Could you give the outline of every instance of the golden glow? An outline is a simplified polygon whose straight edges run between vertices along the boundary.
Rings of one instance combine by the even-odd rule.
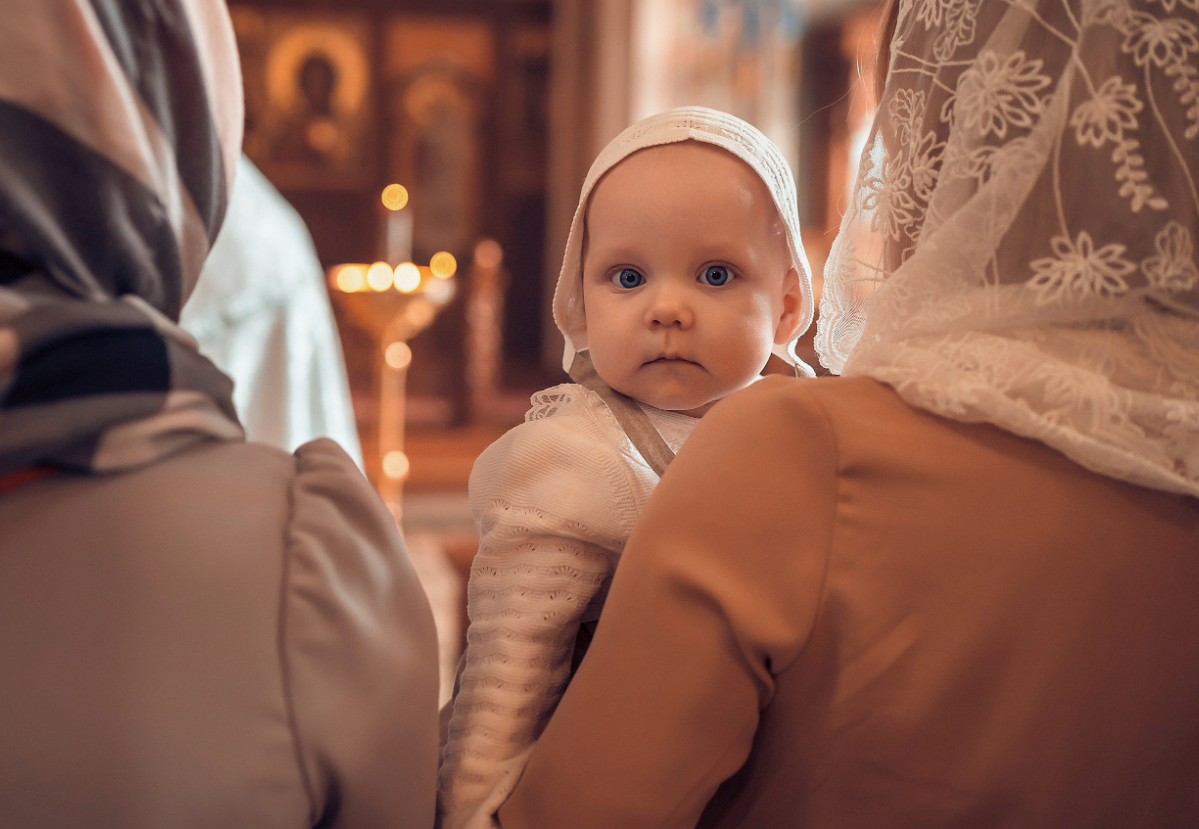
[[[444,304],[455,294],[455,281],[451,279],[430,279],[424,285],[424,294],[429,300],[438,305]]]
[[[501,264],[503,255],[502,247],[495,240],[489,239],[482,239],[476,245],[474,251],[474,260],[477,265],[486,268],[496,268]]]
[[[421,297],[413,300],[403,314],[405,318],[414,329],[421,330],[431,323],[436,314],[436,308],[432,303]]]
[[[406,477],[410,468],[410,463],[408,457],[401,451],[396,450],[387,453],[384,457],[382,463],[384,474],[389,478],[396,480],[400,480]]]
[[[338,290],[346,293],[361,291],[366,285],[366,275],[363,268],[357,265],[346,265],[337,270],[335,280]]]
[[[457,267],[457,263],[455,257],[447,251],[441,251],[434,254],[430,261],[430,268],[433,275],[439,278],[445,279],[451,277],[456,273]]]
[[[385,291],[391,288],[393,281],[393,273],[391,267],[385,262],[378,261],[371,265],[367,271],[366,276],[366,281],[371,290],[379,292]]]
[[[403,293],[410,293],[414,291],[419,287],[421,280],[421,275],[419,267],[411,262],[404,262],[396,267],[394,273],[394,280],[396,288]]]
[[[404,208],[408,204],[409,196],[407,189],[403,186],[394,182],[383,189],[382,194],[382,203],[389,210],[394,211],[398,211]]]
[[[395,341],[388,345],[385,351],[385,360],[388,366],[396,370],[402,370],[411,364],[412,354],[410,347],[405,342],[399,341]]]

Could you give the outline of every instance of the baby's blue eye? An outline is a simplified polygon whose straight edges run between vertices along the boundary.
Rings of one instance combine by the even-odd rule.
[[[706,284],[717,287],[725,285],[733,279],[733,275],[727,267],[719,265],[711,265],[704,270],[700,277],[700,281]]]
[[[613,275],[612,282],[618,287],[626,289],[630,289],[638,287],[645,281],[643,275],[635,269],[629,268],[625,268]]]

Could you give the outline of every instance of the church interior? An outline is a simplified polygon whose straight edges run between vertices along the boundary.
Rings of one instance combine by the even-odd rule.
[[[875,53],[878,3],[868,0],[236,0],[229,4],[241,58],[246,107],[244,153],[300,215],[316,249],[344,355],[364,469],[397,518],[434,608],[442,644],[443,682],[456,661],[465,630],[464,584],[477,543],[466,492],[473,459],[492,441],[523,418],[531,392],[566,380],[559,366],[563,345],[549,309],[574,206],[591,159],[620,130],[651,113],[686,104],[730,111],[759,128],[782,149],[796,176],[802,232],[818,299],[822,266],[846,205],[872,112],[871,62]],[[818,366],[811,343],[813,327],[799,347],[811,365]]]
[[[0,0],[0,665],[0,827],[153,829],[726,829],[1199,827],[1199,167],[1199,0]]]

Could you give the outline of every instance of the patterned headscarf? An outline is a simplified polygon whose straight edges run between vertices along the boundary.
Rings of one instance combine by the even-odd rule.
[[[901,0],[886,85],[862,161],[854,198],[828,261],[816,344],[823,363],[837,373],[875,376],[915,405],[961,421],[984,421],[1043,442],[1096,472],[1149,487],[1199,496],[1199,185],[1199,0]]]
[[[243,128],[236,46],[224,2],[215,0],[7,0],[0,18],[0,474],[40,464],[107,472],[145,464],[203,440],[242,437],[230,399],[231,382],[195,350],[194,341],[174,324],[223,219]]]
[[[573,220],[553,301],[554,320],[565,338],[564,369],[570,371],[576,353],[587,349],[583,300],[582,265],[583,226],[591,192],[603,175],[625,158],[641,149],[691,140],[717,146],[744,162],[765,184],[783,224],[792,266],[796,269],[801,293],[800,325],[790,341],[774,347],[774,353],[794,367],[799,374],[812,375],[812,369],[797,356],[795,349],[798,339],[810,326],[815,310],[811,285],[810,268],[801,243],[795,183],[788,163],[776,146],[751,124],[724,112],[701,107],[680,107],[650,116],[625,129],[602,150],[592,165],[585,180]]]

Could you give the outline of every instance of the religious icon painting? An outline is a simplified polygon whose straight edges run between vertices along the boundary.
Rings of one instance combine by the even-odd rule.
[[[383,76],[387,118],[386,167],[390,178],[405,183],[411,193],[414,210],[414,249],[419,256],[443,249],[462,255],[478,235],[482,208],[482,172],[489,114],[488,107],[494,87],[497,60],[496,39],[491,26],[486,22],[416,15],[392,18],[386,30]]]
[[[242,60],[246,100],[246,153],[280,189],[357,189],[373,184],[371,129],[373,121],[372,34],[367,17],[351,14],[303,13],[233,6],[231,11]]]

